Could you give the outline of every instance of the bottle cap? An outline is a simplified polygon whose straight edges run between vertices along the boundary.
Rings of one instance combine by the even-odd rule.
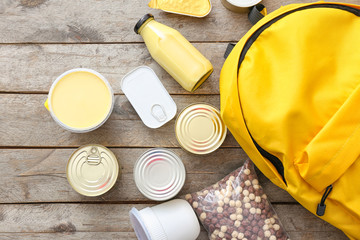
[[[154,18],[155,17],[151,14],[149,13],[145,15],[136,23],[136,24],[134,28],[135,33],[138,34],[139,34],[138,31],[143,24],[150,18]]]

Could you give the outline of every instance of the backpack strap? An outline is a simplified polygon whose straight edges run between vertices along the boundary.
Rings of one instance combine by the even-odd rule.
[[[249,11],[248,17],[249,21],[254,25],[264,17],[267,13],[267,11],[264,5],[262,4],[258,4],[251,8],[250,13]]]

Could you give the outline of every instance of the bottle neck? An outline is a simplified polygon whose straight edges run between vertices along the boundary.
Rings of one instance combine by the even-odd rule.
[[[150,17],[152,18],[150,18],[144,22],[140,28],[139,27],[138,33],[141,35],[142,30],[145,28],[146,28],[146,27],[150,22],[154,21],[154,18]]]

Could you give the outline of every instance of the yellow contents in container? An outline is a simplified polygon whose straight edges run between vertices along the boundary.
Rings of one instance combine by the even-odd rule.
[[[53,113],[62,123],[72,128],[81,129],[86,129],[98,125],[107,117],[112,105],[112,93],[103,80],[94,74],[83,71],[78,71],[67,74],[58,81],[52,91],[50,100]]]
[[[149,3],[149,7],[157,9],[160,9],[167,12],[176,13],[180,14],[193,16],[198,17],[203,17],[207,15],[211,10],[211,4],[209,0],[151,0]]]

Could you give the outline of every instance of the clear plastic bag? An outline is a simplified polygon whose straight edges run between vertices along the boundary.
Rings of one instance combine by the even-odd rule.
[[[201,222],[207,231],[210,239],[226,239],[233,240],[237,239],[250,240],[258,240],[262,239],[279,240],[289,239],[278,217],[267,198],[267,197],[259,183],[254,167],[251,161],[247,160],[244,165],[231,173],[215,184],[196,193],[186,195],[185,198],[192,206]]]

